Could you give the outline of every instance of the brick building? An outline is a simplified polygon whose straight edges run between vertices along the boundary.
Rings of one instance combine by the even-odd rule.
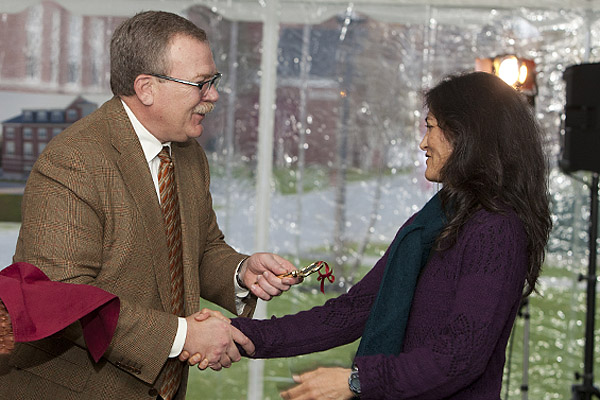
[[[13,179],[17,180],[26,179],[36,160],[50,140],[76,121],[89,114],[97,108],[97,104],[90,102],[80,96],[63,109],[23,109],[21,114],[2,122],[2,178],[7,179]]]
[[[367,19],[353,23],[344,40],[340,40],[341,20],[335,16],[315,25],[281,23],[278,42],[277,91],[274,107],[273,162],[277,167],[292,167],[301,161],[307,165],[328,165],[342,157],[349,166],[367,168],[378,165],[385,152],[386,135],[396,137],[400,131],[413,132],[414,122],[410,113],[407,123],[397,111],[407,91],[398,83],[396,63],[400,61],[400,52],[386,51],[385,61],[378,56],[379,44],[369,38],[381,29],[376,23]],[[11,37],[0,44],[0,91],[51,94],[86,94],[90,96],[110,93],[110,73],[109,44],[114,30],[127,17],[74,13],[54,1],[44,1],[15,13],[5,13],[0,20],[0,37]],[[254,21],[232,21],[216,15],[211,8],[194,4],[181,13],[207,31],[218,68],[224,75],[221,87],[221,98],[214,112],[205,121],[205,132],[199,140],[207,152],[215,154],[235,154],[237,160],[253,163],[257,155],[260,99],[262,72],[263,23]],[[384,93],[387,97],[383,102],[386,107],[365,107],[372,99],[380,99]],[[367,78],[382,64],[388,66],[387,72],[382,70],[366,84]],[[4,164],[5,174],[13,174],[13,169],[21,170],[20,166]],[[41,143],[31,143],[26,150],[36,154]],[[376,127],[376,121],[387,121],[388,131]],[[374,56],[363,58],[357,56],[368,51]]]

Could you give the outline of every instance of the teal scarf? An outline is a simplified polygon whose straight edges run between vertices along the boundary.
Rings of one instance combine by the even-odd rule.
[[[401,352],[403,344],[405,331],[418,276],[428,259],[432,246],[446,222],[438,194],[436,194],[418,213],[412,222],[400,231],[390,247],[383,277],[377,297],[371,309],[370,314],[357,351],[357,356],[373,355],[378,354],[396,355]]]

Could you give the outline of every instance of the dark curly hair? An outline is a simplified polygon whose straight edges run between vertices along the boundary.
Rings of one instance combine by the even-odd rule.
[[[134,83],[137,76],[148,73],[168,74],[170,66],[167,57],[168,46],[176,35],[186,35],[197,39],[202,42],[208,42],[205,31],[195,25],[190,21],[176,14],[160,11],[147,11],[138,14],[124,21],[115,31],[111,39],[110,52],[110,68],[111,72],[110,83],[113,94],[117,96],[129,96],[135,94]]]
[[[444,134],[453,146],[453,151],[440,172],[443,187],[439,194],[446,210],[451,210],[448,221],[437,242],[438,250],[453,245],[461,228],[476,211],[482,208],[492,212],[501,212],[509,207],[515,211],[524,225],[528,240],[527,246],[529,262],[524,297],[534,292],[544,258],[544,254],[552,224],[550,214],[547,175],[548,166],[542,145],[542,131],[535,118],[532,108],[524,96],[492,74],[481,72],[473,72],[448,77],[425,94],[425,105],[435,117]]]

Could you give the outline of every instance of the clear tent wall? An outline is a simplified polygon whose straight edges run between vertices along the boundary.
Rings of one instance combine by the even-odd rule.
[[[125,18],[140,10],[161,9],[183,14],[208,32],[218,68],[224,75],[218,107],[205,121],[206,130],[200,140],[210,158],[213,198],[219,222],[229,243],[244,252],[266,250],[279,253],[302,265],[322,258],[334,266],[338,278],[334,292],[344,291],[373,265],[402,223],[439,189],[423,179],[424,159],[417,146],[425,128],[421,93],[447,74],[473,70],[476,59],[512,53],[536,61],[536,113],[546,132],[546,149],[551,167],[550,181],[554,226],[548,248],[547,271],[540,290],[547,301],[560,297],[559,309],[542,311],[533,306],[530,374],[548,384],[530,384],[531,398],[565,398],[581,361],[581,302],[584,291],[575,278],[587,266],[588,191],[584,183],[566,176],[557,168],[565,88],[562,74],[569,65],[600,60],[600,19],[596,2],[553,3],[541,6],[533,2],[514,4],[435,2],[428,4],[385,1],[184,1],[131,1],[115,2],[37,1],[4,1],[0,8],[0,99],[18,93],[69,95],[110,99],[108,47],[113,30]],[[321,362],[346,364],[351,360],[352,346],[343,352],[296,360],[275,360],[259,365],[246,363],[218,373],[191,373],[190,398],[200,398],[209,385],[216,398],[229,398],[221,390],[232,390],[236,397],[274,398],[281,385],[289,381],[289,370]],[[288,294],[288,305],[261,305],[260,315],[298,311],[323,301],[316,281],[309,281]],[[553,321],[549,328],[542,328],[542,321]]]

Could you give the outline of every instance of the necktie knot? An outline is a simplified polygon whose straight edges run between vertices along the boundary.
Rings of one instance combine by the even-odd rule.
[[[169,167],[172,163],[171,156],[170,157],[169,148],[166,146],[165,145],[159,153],[158,156],[161,162],[162,163],[160,164],[165,163],[169,164]]]

